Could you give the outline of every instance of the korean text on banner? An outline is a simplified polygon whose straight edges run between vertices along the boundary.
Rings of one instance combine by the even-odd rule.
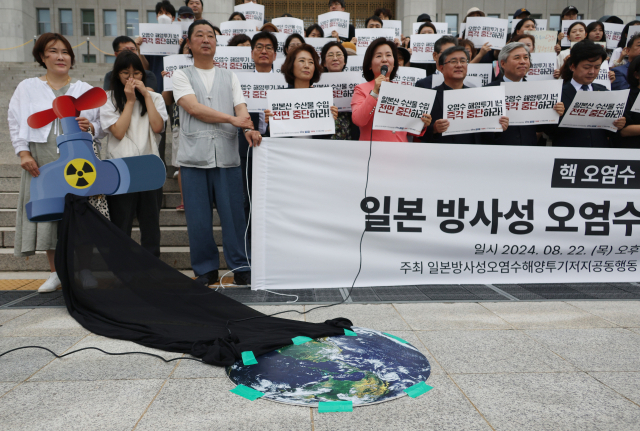
[[[539,53],[535,52],[530,54],[530,62],[531,66],[527,75],[527,80],[529,81],[552,80],[556,62],[556,56],[555,52],[551,53],[546,52],[544,53]]]
[[[472,41],[476,48],[481,48],[484,43],[490,43],[493,49],[499,49],[503,48],[506,42],[508,24],[508,20],[496,18],[476,17],[468,17],[466,24],[466,38]]]
[[[364,57],[364,55],[350,55],[347,59],[347,71],[354,72],[358,72],[362,73],[363,69],[362,68]]]
[[[257,31],[262,25],[261,21],[249,20],[244,21],[240,20],[235,20],[231,21],[220,22],[220,29],[223,35],[232,36],[239,34],[245,34]]]
[[[609,64],[607,61],[603,61],[597,77],[593,82],[604,86],[608,89],[606,90],[611,90],[611,82],[609,79]]]
[[[557,42],[557,31],[527,31],[524,33],[533,35],[535,39],[535,53],[555,53],[554,48]]]
[[[261,5],[254,2],[250,2],[234,6],[234,11],[242,13],[245,16],[246,20],[252,20],[260,22],[260,26],[264,24],[264,16],[265,6]]]
[[[590,23],[596,21],[594,20],[588,20],[582,19],[584,20],[562,20],[561,23],[561,31],[564,35],[564,37],[561,42],[561,46],[564,47],[570,47],[570,42],[568,38],[568,30],[571,25],[576,22],[580,22],[584,23],[585,26],[588,26]]]
[[[481,86],[485,86],[491,82],[492,73],[492,64],[482,63],[469,63],[467,67],[467,78],[471,78],[475,77],[480,78],[481,82],[482,82]]]
[[[547,20],[545,19],[537,19],[536,17],[535,21],[536,27],[535,27],[537,31],[543,31],[547,30]],[[513,33],[517,25],[521,20],[522,19],[513,19],[511,22],[511,32]],[[557,32],[554,32],[556,35],[557,37]],[[536,47],[537,49],[537,44]]]
[[[329,87],[332,88],[333,94],[333,105],[337,107],[339,111],[351,112],[351,100],[356,86],[365,82],[361,72],[338,72],[336,73],[324,73],[322,74],[319,82],[314,85],[315,88]]]
[[[509,118],[509,127],[516,126],[546,124],[557,124],[559,119],[558,113],[552,109],[561,99],[562,86],[563,84],[561,80],[554,80],[551,82],[502,82],[501,84],[505,89],[505,100],[506,114]]]
[[[304,22],[302,19],[290,17],[280,17],[278,18],[273,18],[270,22],[278,28],[279,32],[284,34],[289,35],[296,33],[304,36]]]
[[[505,116],[505,92],[503,87],[485,87],[443,91],[443,118],[448,120],[450,124],[443,136],[467,133],[490,132],[502,132],[502,128],[499,122],[500,117]]]
[[[598,283],[633,282],[638,280],[640,205],[637,198],[640,187],[640,163],[635,149],[581,148],[473,145],[444,145],[415,142],[373,142],[369,166],[370,141],[352,141],[346,146],[343,141],[265,138],[254,151],[253,227],[252,244],[252,289],[342,288],[352,286],[362,258],[362,267],[355,286],[395,286],[441,284]],[[370,172],[366,199],[363,194],[368,167]]]
[[[330,36],[333,30],[337,31],[339,36],[343,38],[348,38],[349,34],[350,13],[339,11],[334,11],[318,15],[318,23],[324,31],[325,35]]]
[[[398,67],[396,74],[392,82],[397,83],[403,85],[415,86],[418,80],[426,78],[426,70],[420,68],[410,67]]]
[[[610,23],[604,22],[605,33],[606,37],[607,49],[613,49],[617,48],[618,44],[620,41],[622,32],[626,24],[620,24]]]
[[[234,46],[230,47],[226,46],[227,47],[217,47],[215,52],[214,59],[215,66],[224,69],[228,69],[236,73],[243,72],[253,72],[255,69],[255,65],[251,56],[251,48],[247,46]]]
[[[382,82],[378,99],[375,110],[372,130],[400,131],[410,133],[415,135],[419,135],[424,127],[424,124],[421,119],[423,114],[430,114],[437,91],[428,89],[409,87],[387,82]]]
[[[435,64],[435,61],[433,57],[434,47],[435,42],[443,36],[435,34],[416,34],[411,36],[410,40],[411,54],[411,63],[431,63]]]
[[[449,34],[448,25],[446,22],[431,22],[436,28],[436,34],[443,35]],[[419,28],[425,23],[423,22],[415,22],[417,23],[413,23],[413,34],[418,34]]]
[[[267,101],[267,91],[271,90],[284,89],[288,87],[283,75],[279,73],[239,73],[237,75],[247,106],[249,112],[262,112],[269,109]]]
[[[611,91],[578,91],[570,107],[566,108],[565,114],[558,127],[575,128],[604,129],[615,133],[617,129],[613,124],[614,121],[623,116],[629,92],[628,88],[627,90]]]
[[[270,121],[270,135],[274,137],[281,137],[304,136],[335,134],[335,123],[330,108],[333,104],[333,92],[331,88],[311,88],[309,89],[296,89],[268,90],[267,95],[268,105],[273,115]]]
[[[336,41],[336,39],[329,37],[325,37],[327,38],[305,38],[305,42],[309,45],[311,45],[316,51],[319,57],[320,57],[322,49],[327,43]]]
[[[182,36],[182,31],[180,25],[166,24],[156,24],[140,23],[139,26],[142,43],[140,49],[142,55],[169,55],[178,54]]]
[[[355,31],[357,42],[357,54],[365,54],[368,47],[374,40],[381,37],[385,37],[389,41],[393,42],[395,37],[395,30],[387,28],[387,29],[384,28],[376,29],[356,29]]]
[[[400,20],[383,20],[383,28],[393,28],[395,31],[395,38],[400,39],[402,32],[402,21]]]
[[[163,70],[168,73],[163,77],[163,85],[164,91],[173,91],[172,82],[172,76],[175,71],[188,67],[193,65],[193,58],[187,55],[180,54],[176,54],[163,57]]]

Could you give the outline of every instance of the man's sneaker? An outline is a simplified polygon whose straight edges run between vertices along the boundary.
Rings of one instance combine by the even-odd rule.
[[[93,289],[98,287],[98,283],[97,279],[93,276],[92,272],[88,269],[84,269],[80,271],[80,280],[83,287],[83,288],[88,289]]]
[[[251,271],[246,271],[248,272],[244,272],[234,273],[234,283],[239,286],[251,286]]]
[[[46,293],[55,291],[57,288],[61,286],[61,283],[58,276],[56,272],[52,272],[49,277],[45,282],[38,290],[39,293]]]
[[[208,286],[212,284],[215,284],[218,280],[218,270],[215,270],[208,273],[199,276],[194,280],[197,282],[204,285],[204,286]]]

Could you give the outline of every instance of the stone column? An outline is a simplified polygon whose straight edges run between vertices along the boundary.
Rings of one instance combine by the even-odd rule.
[[[436,19],[436,0],[397,0],[396,11],[396,19],[403,21],[403,34],[406,36],[411,34],[413,30],[413,25],[416,21],[418,16],[423,13],[428,13],[434,22]]]
[[[12,0],[0,0],[0,8],[3,14],[3,22],[7,24],[0,27],[0,48],[7,48],[17,46],[32,38],[36,33],[36,11],[34,5],[33,0],[24,0],[20,1]],[[24,47],[11,50],[0,51],[0,61],[5,62],[17,62],[32,61],[31,52],[33,48],[33,42]]]
[[[209,21],[216,26],[219,26],[221,22],[227,21],[233,10],[235,4],[234,0],[204,0],[203,19],[209,20]]]

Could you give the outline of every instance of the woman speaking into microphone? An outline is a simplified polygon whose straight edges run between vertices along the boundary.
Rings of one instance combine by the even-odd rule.
[[[372,130],[375,109],[382,82],[389,82],[394,79],[398,68],[398,52],[394,43],[384,38],[378,38],[371,43],[365,54],[363,62],[363,76],[368,81],[355,87],[351,103],[353,123],[360,128],[360,140],[366,141],[370,140],[375,141],[408,142],[407,132],[396,132],[381,130]],[[431,123],[431,115],[423,114],[421,118],[425,126],[419,136],[423,135],[427,126]]]

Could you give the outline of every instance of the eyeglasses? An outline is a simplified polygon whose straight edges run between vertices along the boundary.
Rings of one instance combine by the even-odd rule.
[[[340,59],[344,57],[345,56],[341,53],[333,54],[335,53],[330,53],[326,55],[327,58],[331,58]]]
[[[272,45],[266,45],[258,44],[256,45],[255,46],[255,50],[257,50],[259,52],[263,50],[264,49],[266,49],[267,52],[271,52],[274,50]]]
[[[461,59],[453,59],[449,61],[444,62],[444,64],[450,64],[453,66],[462,65],[466,65],[468,64],[468,60],[463,58]]]
[[[127,79],[130,77],[130,73],[127,71],[122,71],[118,74],[123,78]],[[133,77],[137,79],[139,79],[143,76],[142,72],[138,71],[136,71],[133,73]]]

